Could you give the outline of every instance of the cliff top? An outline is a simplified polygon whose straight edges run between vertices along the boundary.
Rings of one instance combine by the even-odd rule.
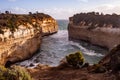
[[[108,26],[106,27],[120,28],[120,15],[114,13],[112,14],[105,14],[97,12],[89,12],[87,13],[82,13],[76,14],[72,17],[69,18],[69,19],[72,23],[76,25],[89,26],[101,27],[105,27]]]
[[[19,27],[17,26],[24,25],[26,26],[28,24],[35,26],[41,22],[45,20],[49,21],[48,20],[54,21],[54,19],[50,16],[46,14],[42,13],[37,13],[39,12],[33,13],[29,12],[29,14],[13,14],[8,11],[4,12],[6,13],[0,13],[0,33],[3,33],[2,29],[3,30],[4,29],[8,29],[8,28],[12,31],[13,31],[17,28]]]

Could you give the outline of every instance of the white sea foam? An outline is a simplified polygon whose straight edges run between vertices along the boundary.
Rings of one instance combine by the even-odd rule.
[[[99,53],[94,52],[96,51],[86,49],[86,48],[80,45],[80,44],[76,42],[70,41],[70,44],[73,45],[74,45],[80,48],[81,51],[85,54],[91,56],[99,56],[97,57],[105,56]]]

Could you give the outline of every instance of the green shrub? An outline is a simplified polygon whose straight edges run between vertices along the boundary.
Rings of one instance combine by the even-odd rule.
[[[72,66],[75,67],[81,67],[82,66],[84,62],[84,58],[81,52],[77,52],[70,54],[67,56],[66,57],[67,63]]]
[[[9,69],[2,66],[0,66],[0,80],[32,80],[32,79],[28,73],[24,68],[17,66],[13,66],[13,67]]]

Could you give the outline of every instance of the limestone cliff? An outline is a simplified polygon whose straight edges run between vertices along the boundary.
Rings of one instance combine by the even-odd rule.
[[[54,20],[45,19],[42,23],[41,25],[43,36],[46,35],[52,34],[57,32],[58,31],[58,27],[56,21]]]
[[[42,36],[50,34],[57,32],[58,29],[56,21],[50,16],[42,13],[37,13],[26,15],[21,15],[6,13],[7,14],[4,13],[0,14],[0,64],[5,65],[6,62],[9,61],[14,62],[23,60],[31,57],[40,47],[41,42],[42,38]]]
[[[119,22],[120,16],[116,14],[108,15],[110,14],[105,15],[97,13],[91,12],[93,13],[83,13],[77,14],[72,17],[70,17],[69,21],[68,30],[69,34],[69,38],[85,40],[91,42],[93,44],[99,45],[105,47],[107,47],[109,49],[113,48],[116,45],[120,44],[120,27]]]

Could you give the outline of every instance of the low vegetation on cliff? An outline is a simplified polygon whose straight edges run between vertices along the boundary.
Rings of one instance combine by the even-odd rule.
[[[32,79],[28,73],[24,68],[18,66],[14,66],[10,68],[6,68],[2,66],[0,66],[0,80],[32,80]]]
[[[84,62],[84,58],[81,52],[75,52],[77,53],[70,54],[67,56],[66,57],[67,62],[69,65],[73,65],[71,66],[78,68],[76,67],[81,67],[82,66]]]
[[[120,15],[118,15],[114,13],[112,15],[108,14],[105,14],[97,12],[87,12],[89,13],[84,13],[76,14],[72,17],[70,17],[70,21],[71,21],[76,25],[87,26],[102,27],[112,27],[115,28],[113,27],[119,28],[120,26],[120,21],[119,23],[120,19]]]
[[[54,19],[52,17],[46,14],[42,13],[38,13],[38,12],[35,13],[29,12],[28,16],[27,14],[13,14],[8,11],[4,12],[6,13],[1,13],[0,16],[0,33],[1,33],[5,32],[1,29],[8,29],[8,28],[13,32],[16,28],[17,30],[18,26],[23,25],[27,26],[29,24],[33,26],[34,27],[39,26],[40,20],[41,22],[41,24],[43,20],[48,19],[49,20],[50,19]]]

